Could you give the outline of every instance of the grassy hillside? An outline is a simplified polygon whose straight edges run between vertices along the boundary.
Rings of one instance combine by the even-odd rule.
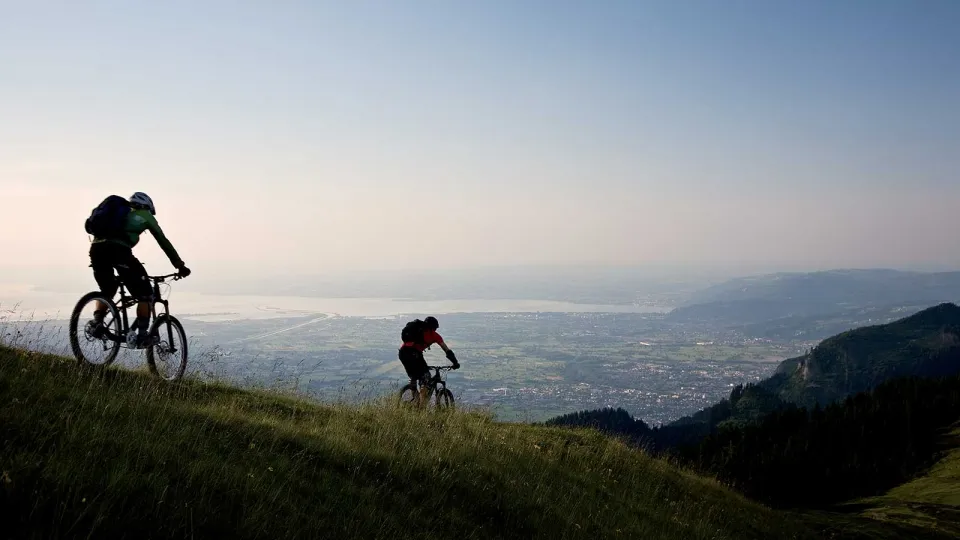
[[[773,511],[717,483],[648,456],[591,430],[495,423],[482,412],[437,413],[402,410],[385,403],[356,407],[317,404],[292,397],[186,381],[175,386],[162,384],[143,373],[115,370],[100,373],[78,369],[72,360],[0,348],[0,530],[5,538],[397,538],[726,538],[841,539],[946,538],[941,529],[915,526],[897,514],[883,521],[855,513]],[[895,491],[882,504],[899,504]]]
[[[0,349],[0,518],[5,538],[97,537],[364,538],[430,537],[461,538],[817,538],[816,528],[752,502],[714,482],[677,469],[593,432],[496,423],[483,413],[439,414],[398,410],[384,404],[359,407],[317,405],[287,397],[188,382],[170,387],[141,374],[113,369],[97,375],[63,359]]]
[[[866,508],[862,512],[864,516],[886,523],[909,523],[933,531],[941,532],[956,538],[960,537],[960,428],[956,428],[943,443],[953,449],[923,476],[890,490],[887,494],[862,501]]]

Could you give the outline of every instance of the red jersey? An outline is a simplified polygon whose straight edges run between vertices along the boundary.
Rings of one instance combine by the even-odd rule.
[[[416,348],[422,352],[431,345],[440,343],[440,344],[444,343],[442,337],[434,330],[426,330],[424,333],[424,342],[420,344],[413,342],[404,342],[402,346],[410,346]]]

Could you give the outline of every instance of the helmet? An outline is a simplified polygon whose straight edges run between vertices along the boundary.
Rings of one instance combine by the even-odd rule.
[[[426,327],[435,330],[439,328],[439,324],[437,319],[432,316],[428,316],[424,321]]]
[[[129,202],[133,205],[139,206],[148,209],[152,215],[156,215],[156,210],[153,202],[151,198],[146,194],[142,192],[136,192],[130,197]]]

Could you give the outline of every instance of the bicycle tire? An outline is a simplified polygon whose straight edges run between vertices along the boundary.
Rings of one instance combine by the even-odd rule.
[[[106,328],[118,337],[120,333],[120,314],[115,302],[98,291],[94,291],[86,294],[78,300],[71,314],[69,325],[69,339],[72,351],[76,359],[81,366],[106,367],[113,363],[119,353],[120,341],[110,340],[113,344],[107,354],[106,360],[101,363],[92,362],[84,355],[80,347],[80,342],[78,337],[79,319],[85,307],[92,302],[98,300],[106,304],[109,314],[113,316],[111,322]]]
[[[159,337],[158,342],[146,348],[146,360],[151,374],[159,378],[169,381],[176,381],[181,379],[186,369],[188,358],[188,345],[185,331],[181,323],[173,316],[166,314],[161,314],[156,318],[151,326],[149,335]],[[179,336],[181,345],[182,356],[180,362],[176,367],[172,377],[167,377],[161,374],[157,368],[155,360],[155,350],[167,344],[168,335],[165,331],[161,331],[161,326],[165,324],[169,325],[174,329],[174,334]]]
[[[444,388],[436,393],[436,407],[439,409],[443,409],[450,410],[454,409],[454,403],[455,401],[452,393],[448,388]]]
[[[397,399],[399,404],[407,406],[414,405],[416,404],[418,397],[418,390],[415,384],[409,383],[400,389],[397,395]],[[406,399],[405,395],[409,390],[410,397]]]

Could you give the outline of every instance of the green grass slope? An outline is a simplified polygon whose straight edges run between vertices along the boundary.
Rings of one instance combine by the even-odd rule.
[[[924,475],[893,489],[881,496],[868,499],[862,502],[868,507],[862,512],[864,516],[886,523],[907,523],[960,538],[960,428],[956,428],[947,438],[944,445],[950,448],[947,454]]]
[[[445,414],[405,411],[385,404],[361,406],[323,406],[289,397],[189,381],[172,387],[135,372],[112,369],[101,373],[79,369],[73,361],[0,348],[0,527],[3,538],[409,538],[676,538],[680,539],[817,538],[820,534],[791,515],[760,506],[712,481],[675,468],[595,432],[495,423],[486,414],[466,412]]]

